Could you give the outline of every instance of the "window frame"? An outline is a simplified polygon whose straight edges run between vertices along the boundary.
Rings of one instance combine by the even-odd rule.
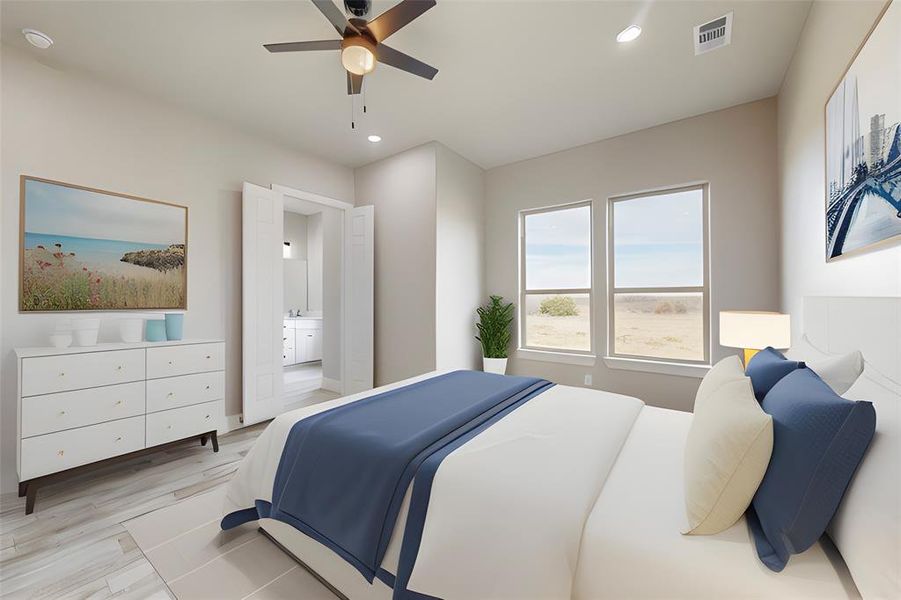
[[[589,199],[537,208],[520,210],[518,215],[519,237],[519,275],[518,296],[519,304],[518,313],[519,321],[517,329],[518,337],[518,350],[530,353],[536,358],[541,354],[550,355],[567,355],[583,358],[594,358],[596,349],[595,338],[596,316],[594,291],[595,285],[594,257],[595,241],[594,200]],[[528,289],[526,275],[526,244],[525,221],[528,216],[577,208],[589,207],[589,266],[590,288],[544,288]],[[559,295],[587,294],[589,310],[589,350],[583,350],[546,346],[531,346],[526,344],[526,297],[530,295],[549,295]]]
[[[710,237],[709,182],[698,182],[609,197],[607,205],[607,323],[606,358],[627,361],[687,366],[710,367],[711,361]],[[703,280],[701,286],[657,287],[615,287],[614,212],[616,203],[625,201],[694,190],[700,190],[702,194],[702,236],[703,248],[702,257],[703,263],[702,268]],[[703,358],[698,360],[619,353],[615,352],[615,294],[633,294],[652,293],[702,293],[702,322]]]

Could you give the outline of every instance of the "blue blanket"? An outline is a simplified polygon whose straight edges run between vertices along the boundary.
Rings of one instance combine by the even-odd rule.
[[[511,411],[553,385],[537,378],[503,376],[471,371],[455,371],[325,411],[295,423],[288,436],[276,474],[271,503],[258,500],[255,507],[232,513],[222,520],[223,530],[262,516],[284,521],[332,549],[356,568],[371,582],[377,574],[383,581],[394,576],[379,571],[405,492],[415,476],[414,493],[402,548],[398,577],[402,592],[411,571],[420,540],[431,483],[442,458]]]

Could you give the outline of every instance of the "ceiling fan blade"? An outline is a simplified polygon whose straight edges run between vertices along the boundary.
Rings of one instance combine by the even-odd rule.
[[[432,80],[439,70],[410,56],[383,44],[376,45],[376,57],[378,61],[410,73],[427,79]]]
[[[362,89],[363,79],[363,75],[354,75],[347,71],[347,95],[356,95],[361,93]]]
[[[263,44],[268,51],[273,53],[286,52],[309,51],[336,50],[341,50],[342,40],[323,40],[321,41],[308,41],[284,43]]]
[[[377,42],[381,42],[400,29],[408,24],[428,10],[436,5],[436,0],[403,0],[398,4],[386,11],[367,24],[367,28],[373,35]]]
[[[358,34],[359,30],[348,21],[342,11],[330,0],[312,0],[313,3],[332,24],[343,37],[347,31]]]

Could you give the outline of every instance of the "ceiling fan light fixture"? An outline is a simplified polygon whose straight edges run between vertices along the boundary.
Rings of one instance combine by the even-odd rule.
[[[349,72],[355,75],[364,75],[368,74],[374,70],[376,64],[376,60],[374,52],[374,46],[362,38],[351,38],[345,40],[342,46],[341,58],[343,67]]]
[[[621,43],[625,43],[633,41],[641,35],[642,31],[641,27],[633,24],[629,26],[619,33],[616,37],[617,42]]]

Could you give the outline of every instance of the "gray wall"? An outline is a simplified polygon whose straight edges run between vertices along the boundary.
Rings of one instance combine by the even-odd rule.
[[[832,91],[884,6],[882,1],[856,0],[852,2],[817,2],[813,5],[778,99],[778,160],[780,173],[782,258],[782,309],[792,314],[794,321],[793,333],[796,339],[801,333],[802,300],[805,295],[901,296],[901,246],[896,245],[842,258],[827,264],[825,260],[825,160],[824,107]]]
[[[2,144],[2,192],[0,265],[3,335],[0,345],[2,384],[0,388],[2,490],[11,490],[15,480],[16,370],[13,347],[47,345],[47,336],[59,315],[17,313],[19,175],[27,174],[188,205],[189,211],[188,309],[185,321],[185,336],[223,338],[227,341],[227,384],[226,413],[233,415],[241,412],[241,192],[243,180],[265,185],[275,182],[350,201],[353,197],[353,171],[245,134],[222,123],[97,81],[42,65],[18,50],[1,46],[2,76],[0,80]]]
[[[475,339],[475,309],[485,301],[484,272],[484,189],[482,169],[441,144],[436,144],[437,193],[436,252],[436,369],[481,368],[479,343]]]
[[[595,214],[595,286],[597,314],[606,315],[606,241],[605,202],[608,197],[649,189],[700,181],[710,182],[712,315],[714,361],[735,350],[718,347],[717,313],[724,309],[776,310],[779,306],[779,239],[776,158],[776,99],[766,99],[486,171],[486,293],[517,299],[517,212],[522,209],[593,199]],[[593,387],[640,397],[650,404],[690,411],[699,380],[694,378],[608,369],[600,358],[593,368],[518,359],[512,357],[509,372],[544,376],[563,384],[582,385],[584,374],[593,374]],[[595,347],[606,348],[606,321],[602,317],[593,324]]]
[[[375,384],[380,385],[433,370],[435,366],[436,350],[435,338],[436,316],[435,292],[436,286],[436,153],[434,144],[426,144],[355,170],[356,205],[374,205],[375,235]]]

